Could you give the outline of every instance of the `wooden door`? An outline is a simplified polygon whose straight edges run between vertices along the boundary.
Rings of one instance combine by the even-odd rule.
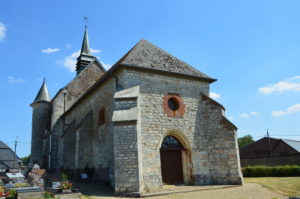
[[[167,149],[162,149],[160,150],[161,160],[161,168],[163,183],[170,184],[183,184],[183,178],[182,161],[181,150]]]

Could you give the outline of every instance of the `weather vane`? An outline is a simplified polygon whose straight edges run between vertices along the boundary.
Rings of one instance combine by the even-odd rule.
[[[84,16],[85,24],[86,28],[87,26],[88,18]]]

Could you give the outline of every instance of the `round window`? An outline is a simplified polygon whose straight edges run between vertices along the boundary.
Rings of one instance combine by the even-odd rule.
[[[168,106],[171,110],[175,111],[179,109],[179,104],[178,100],[172,97],[172,99],[171,97],[168,101]]]

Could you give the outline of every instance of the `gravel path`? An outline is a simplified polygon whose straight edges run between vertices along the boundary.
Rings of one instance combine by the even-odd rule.
[[[239,187],[234,187],[221,189],[211,190],[196,191],[194,192],[182,193],[167,195],[151,197],[147,197],[150,199],[276,199],[284,199],[288,198],[288,197],[275,193],[265,188],[258,184],[250,183],[244,183],[244,185]],[[124,197],[114,197],[110,195],[112,194],[100,192],[93,194],[92,190],[85,189],[84,192],[91,197],[87,197],[85,198],[96,199],[127,199]],[[93,188],[89,186],[88,187]]]

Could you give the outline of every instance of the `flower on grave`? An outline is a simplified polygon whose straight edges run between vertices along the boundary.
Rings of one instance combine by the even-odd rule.
[[[71,189],[72,187],[72,183],[68,182],[62,182],[61,186],[59,187],[62,189]]]
[[[6,198],[14,198],[16,196],[17,192],[15,189],[10,189],[10,190],[6,192]]]
[[[6,194],[3,187],[1,185],[0,188],[0,197],[5,197],[6,195]]]

